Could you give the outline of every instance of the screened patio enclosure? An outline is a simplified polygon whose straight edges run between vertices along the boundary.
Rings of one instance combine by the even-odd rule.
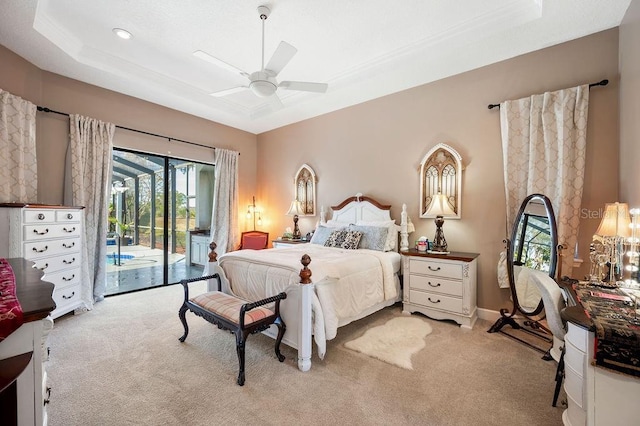
[[[213,166],[174,158],[114,149],[111,198],[109,209],[109,227],[107,241],[107,296],[178,282],[183,279],[202,275],[203,265],[192,262],[190,255],[190,234],[196,231],[206,233],[210,227],[213,180]]]

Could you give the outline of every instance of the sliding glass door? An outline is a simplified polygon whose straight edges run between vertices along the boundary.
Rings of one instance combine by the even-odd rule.
[[[113,158],[112,199],[109,207],[110,227],[107,242],[108,248],[107,271],[107,295],[119,294],[178,282],[183,279],[202,275],[204,263],[192,260],[192,235],[207,236],[211,207],[205,205],[211,197],[208,193],[213,189],[213,181],[208,179],[205,185],[200,178],[203,170],[213,175],[213,166],[171,158],[118,149],[114,149]]]

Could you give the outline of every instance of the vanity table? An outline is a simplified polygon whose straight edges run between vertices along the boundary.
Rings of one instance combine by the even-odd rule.
[[[608,358],[601,353],[596,362],[596,352],[606,340],[598,341],[596,325],[588,315],[598,321],[598,315],[611,317],[615,315],[610,312],[590,310],[589,315],[585,310],[586,305],[594,306],[594,297],[600,297],[605,304],[612,306],[620,302],[617,296],[627,296],[620,290],[606,290],[596,287],[587,287],[587,284],[565,279],[560,282],[560,286],[566,289],[569,296],[568,305],[561,313],[563,319],[567,321],[568,329],[565,339],[565,373],[564,388],[567,395],[567,407],[562,417],[564,425],[640,425],[640,374],[640,370],[634,373],[633,368],[627,369],[624,364]],[[617,368],[618,372],[602,365],[607,365]],[[581,301],[579,297],[591,299]],[[613,298],[603,295],[611,294]]]

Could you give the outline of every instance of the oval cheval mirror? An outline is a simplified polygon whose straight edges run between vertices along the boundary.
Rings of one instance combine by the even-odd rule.
[[[552,341],[551,336],[539,322],[543,317],[542,313],[544,306],[541,295],[535,284],[528,279],[533,270],[546,272],[551,278],[555,278],[557,262],[557,249],[558,245],[555,215],[549,198],[541,194],[530,194],[522,203],[514,222],[510,238],[505,239],[507,254],[507,268],[511,297],[513,304],[512,309],[500,309],[500,317],[488,332],[501,332],[542,352],[547,350],[537,347],[528,339],[507,333],[502,329],[505,325],[509,325],[513,328],[541,338],[548,342]],[[516,315],[524,319],[522,324],[515,320]]]

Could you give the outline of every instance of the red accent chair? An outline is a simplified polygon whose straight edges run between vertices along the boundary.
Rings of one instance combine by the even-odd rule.
[[[246,231],[241,234],[241,244],[239,249],[250,249],[259,250],[266,249],[268,245],[269,239],[269,233],[261,231]]]

